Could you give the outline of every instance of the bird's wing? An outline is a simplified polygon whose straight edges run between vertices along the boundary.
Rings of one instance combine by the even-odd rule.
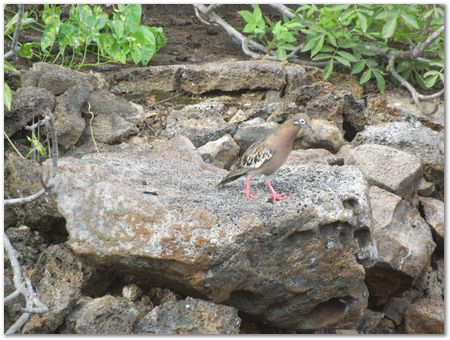
[[[262,140],[251,145],[246,151],[240,160],[238,167],[241,168],[256,169],[260,168],[263,164],[272,158],[275,152],[274,148],[266,140]]]

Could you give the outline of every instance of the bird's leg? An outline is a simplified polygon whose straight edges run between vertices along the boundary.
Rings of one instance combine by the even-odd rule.
[[[250,191],[250,177],[247,177],[246,180],[246,185],[245,190],[242,190],[241,193],[244,193],[247,199],[254,199],[259,197],[255,195],[253,195]]]
[[[270,181],[269,180],[266,184],[270,192],[270,194],[274,204],[276,203],[276,201],[285,199],[285,196],[276,192],[272,185]]]

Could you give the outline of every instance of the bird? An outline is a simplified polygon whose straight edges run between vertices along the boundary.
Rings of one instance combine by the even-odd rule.
[[[304,138],[310,134],[312,130],[309,117],[303,113],[297,113],[288,119],[281,125],[270,132],[259,140],[255,141],[231,167],[230,171],[222,180],[218,185],[219,186],[226,184],[246,175],[245,189],[241,191],[249,201],[259,197],[251,193],[250,185],[251,187],[250,178],[261,175],[269,176],[273,174],[284,164],[292,150],[294,142],[297,137]],[[277,193],[273,187],[270,178],[265,182],[274,204],[278,201],[285,199],[285,195]]]

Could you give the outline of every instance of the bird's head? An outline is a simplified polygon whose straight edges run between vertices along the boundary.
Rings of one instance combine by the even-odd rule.
[[[311,126],[310,119],[306,114],[302,113],[297,113],[289,119],[288,119],[287,123],[290,125],[293,125],[298,126],[302,129],[308,130],[312,130]]]

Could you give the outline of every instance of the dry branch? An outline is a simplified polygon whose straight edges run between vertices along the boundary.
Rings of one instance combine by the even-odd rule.
[[[18,39],[20,34],[22,23],[22,19],[24,11],[24,5],[19,3],[18,8],[18,15],[16,24],[16,28],[13,37],[13,42],[12,40],[11,50],[6,53],[4,57],[7,60],[12,58],[20,49],[17,45],[18,43]]]
[[[4,246],[9,258],[13,272],[13,280],[16,290],[4,299],[4,303],[6,304],[15,300],[18,296],[23,295],[26,301],[24,310],[22,309],[23,314],[16,321],[5,333],[7,335],[16,333],[28,320],[32,313],[44,313],[48,311],[48,307],[38,299],[29,278],[23,278],[22,271],[19,261],[17,252],[12,245],[6,233],[4,233]]]

